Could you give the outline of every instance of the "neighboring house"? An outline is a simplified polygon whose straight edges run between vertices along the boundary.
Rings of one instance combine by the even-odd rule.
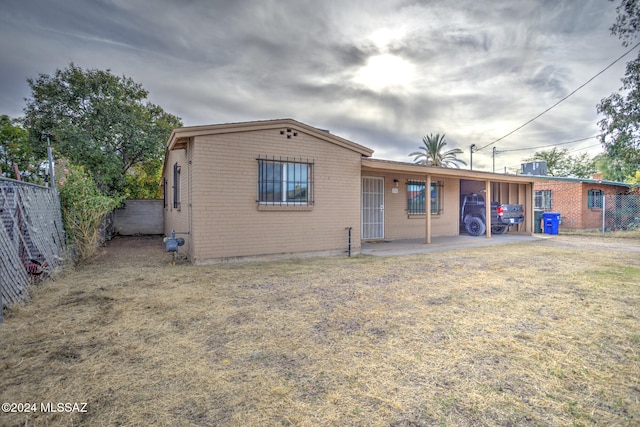
[[[350,229],[352,253],[358,254],[363,240],[421,238],[430,244],[432,236],[456,236],[460,233],[459,200],[461,193],[484,193],[489,200],[524,204],[528,220],[513,231],[532,234],[533,196],[533,177],[506,175],[417,165],[408,163],[371,159],[372,150],[361,145],[291,119],[274,120],[178,128],[173,131],[168,142],[163,173],[164,191],[165,232],[189,232],[181,249],[196,264],[254,257],[284,257],[292,255],[345,253]],[[425,211],[429,199],[429,216]]]
[[[628,194],[630,190],[630,184],[599,179],[597,175],[594,179],[558,177],[548,176],[543,177],[539,176],[534,185],[534,205],[536,210],[561,213],[561,223],[560,228],[581,230],[596,229],[602,227],[603,211],[603,196],[607,196],[607,200],[616,200],[616,196]],[[615,208],[615,204],[610,207]]]

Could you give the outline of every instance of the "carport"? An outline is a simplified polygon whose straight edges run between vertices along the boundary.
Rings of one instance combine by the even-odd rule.
[[[424,166],[403,162],[363,158],[362,163],[361,234],[363,242],[388,241],[412,239],[422,239],[424,244],[432,244],[435,238],[460,236],[460,195],[467,193],[478,193],[483,195],[487,201],[522,204],[525,212],[525,222],[514,227],[508,234],[533,235],[533,176],[513,175],[437,167]],[[412,202],[419,196],[424,198],[422,211],[412,211]],[[490,203],[486,203],[486,217],[491,218]],[[491,238],[491,227],[487,227],[486,238]],[[428,199],[430,207],[426,208]]]

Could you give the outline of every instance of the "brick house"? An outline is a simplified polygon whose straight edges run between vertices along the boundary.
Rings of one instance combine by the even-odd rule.
[[[362,240],[422,238],[429,244],[432,236],[456,236],[460,234],[459,199],[462,192],[484,193],[487,200],[524,204],[527,219],[511,232],[533,234],[533,177],[507,175],[446,168],[420,166],[410,163],[372,159],[373,150],[323,130],[289,119],[272,120],[178,128],[173,131],[167,144],[163,173],[164,201],[164,233],[187,232],[183,249],[195,265],[244,258],[278,258],[308,254],[337,254],[346,252],[350,230],[353,254],[359,253]],[[491,237],[491,229],[487,227],[486,237]]]
[[[630,193],[630,184],[599,179],[601,176],[596,175],[593,179],[558,177],[548,176],[539,178],[534,185],[534,206],[536,210],[542,210],[550,212],[558,212],[562,215],[560,229],[571,229],[580,230],[597,229],[602,226],[603,210],[603,196],[607,196],[607,200],[615,196]]]

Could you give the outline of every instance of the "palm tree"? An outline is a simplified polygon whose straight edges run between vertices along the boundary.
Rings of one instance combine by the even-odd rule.
[[[422,140],[424,145],[419,147],[419,150],[409,154],[409,156],[415,156],[414,163],[421,165],[447,167],[453,167],[460,168],[460,164],[467,166],[465,161],[456,158],[456,154],[463,154],[462,150],[458,148],[453,149],[443,152],[444,147],[446,144],[445,139],[445,135],[436,134],[436,135],[431,134],[428,136],[424,136]]]

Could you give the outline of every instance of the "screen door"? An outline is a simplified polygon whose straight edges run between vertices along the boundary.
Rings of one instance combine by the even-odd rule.
[[[380,239],[384,238],[384,178],[380,177],[362,177],[362,240],[373,239]]]

